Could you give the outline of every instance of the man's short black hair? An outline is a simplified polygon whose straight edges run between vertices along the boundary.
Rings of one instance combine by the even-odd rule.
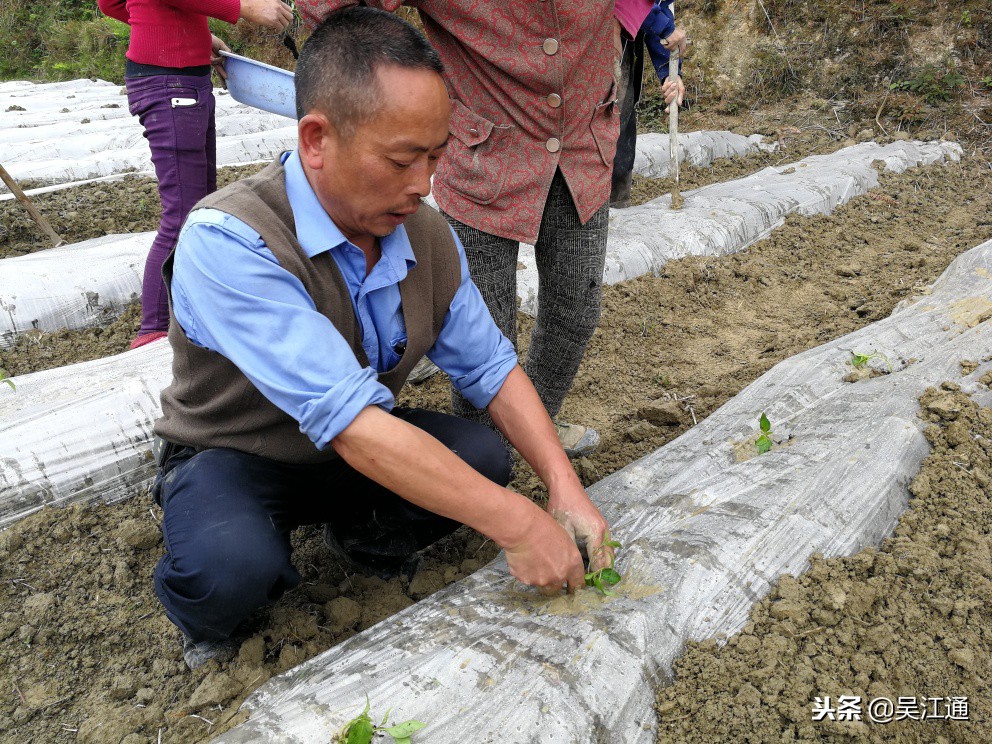
[[[341,136],[349,140],[360,125],[375,117],[383,103],[377,77],[378,67],[386,65],[395,65],[410,69],[423,69],[442,74],[444,68],[438,54],[419,31],[407,22],[391,13],[374,8],[357,6],[331,12],[308,38],[302,49],[295,74],[296,105],[298,119],[315,110],[325,114]]]

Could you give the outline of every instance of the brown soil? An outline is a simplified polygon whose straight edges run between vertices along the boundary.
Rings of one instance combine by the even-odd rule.
[[[56,232],[69,244],[109,234],[156,230],[161,216],[161,209],[155,180],[150,177],[130,176],[123,179],[91,184],[35,195],[31,199],[40,212],[47,218]],[[13,199],[0,202],[0,258],[21,255],[52,247],[20,203]],[[218,187],[258,171],[263,166],[258,164],[218,169]]]
[[[52,332],[31,331],[18,336],[13,346],[0,350],[0,369],[4,369],[10,376],[15,376],[108,356],[126,351],[140,328],[141,322],[140,302],[134,302],[115,320],[102,326],[73,330],[64,329]]]
[[[252,620],[256,635],[244,645],[236,663],[188,672],[181,661],[177,632],[163,616],[151,589],[151,572],[161,552],[157,513],[147,495],[119,505],[41,511],[0,534],[0,690],[0,741],[158,742],[202,741],[233,723],[239,701],[268,677],[290,667],[470,571],[494,555],[491,544],[466,531],[437,547],[413,585],[348,577],[328,558],[315,529],[300,530],[294,542],[304,584]],[[606,289],[603,318],[563,414],[565,418],[597,425],[604,439],[601,451],[576,463],[587,485],[675,438],[781,359],[887,316],[899,300],[933,281],[958,253],[992,237],[992,168],[973,157],[956,166],[934,166],[897,175],[882,174],[880,188],[824,217],[792,217],[771,238],[738,255],[715,259],[691,258],[670,263],[662,277],[648,277]],[[440,376],[404,393],[407,403],[447,409],[447,385]],[[657,398],[676,401],[675,424],[660,426],[637,413]],[[524,467],[515,486],[539,500],[543,489]],[[532,320],[521,316],[523,342]]]
[[[982,742],[992,741],[992,708],[988,682],[992,669],[992,537],[992,410],[978,407],[951,382],[930,390],[921,397],[922,415],[934,422],[925,433],[933,448],[910,488],[911,500],[892,537],[852,557],[826,559],[814,557],[810,570],[797,579],[787,575],[753,610],[746,628],[722,643],[716,639],[691,644],[675,666],[676,684],[659,691],[656,708],[660,718],[659,742],[761,741]],[[834,708],[840,695],[860,696],[863,720],[811,720],[815,698],[829,696]],[[868,700],[883,698],[896,702],[899,697],[943,699],[906,707],[916,718],[876,724],[868,716]],[[920,710],[948,713],[944,699],[954,696],[968,697],[968,721],[920,720]]]

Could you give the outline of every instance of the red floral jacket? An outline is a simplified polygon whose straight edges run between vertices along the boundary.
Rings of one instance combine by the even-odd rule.
[[[619,126],[614,69],[614,0],[407,0],[406,4],[419,10],[428,36],[446,66],[445,80],[453,103],[448,151],[439,165],[434,181],[434,195],[440,207],[458,220],[492,235],[534,243],[538,235],[543,209],[556,168],[562,170],[583,223],[608,200]],[[357,4],[357,0],[297,0],[306,25],[314,26],[332,9]],[[366,0],[366,4],[395,12],[404,0]]]

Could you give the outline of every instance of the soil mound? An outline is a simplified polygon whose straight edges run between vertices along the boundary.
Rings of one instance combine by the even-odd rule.
[[[745,629],[722,644],[716,639],[690,645],[675,666],[676,683],[659,691],[659,742],[864,740],[868,741],[982,742],[992,740],[988,680],[992,671],[992,445],[992,410],[980,407],[950,382],[938,389],[929,389],[921,398],[922,417],[933,422],[925,433],[933,448],[910,488],[911,501],[893,536],[880,546],[846,558],[814,559],[808,572],[798,578],[786,577],[755,608]],[[841,695],[860,698],[861,719],[844,720],[835,713]],[[893,702],[894,710],[869,707],[876,698]],[[814,708],[827,709],[822,720],[813,721]],[[967,715],[962,707],[953,698],[967,698]]]

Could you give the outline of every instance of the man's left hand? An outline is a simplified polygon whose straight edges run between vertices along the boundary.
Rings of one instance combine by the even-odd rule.
[[[231,51],[224,41],[214,35],[211,35],[212,46],[210,63],[218,74],[222,80],[226,80],[227,76],[224,64],[224,57],[219,53],[222,51],[229,52]]]
[[[551,491],[547,510],[565,530],[580,546],[585,545],[589,560],[589,572],[612,566],[614,557],[613,547],[602,545],[608,539],[609,525],[596,507],[590,500],[581,485],[567,486],[561,491]]]

